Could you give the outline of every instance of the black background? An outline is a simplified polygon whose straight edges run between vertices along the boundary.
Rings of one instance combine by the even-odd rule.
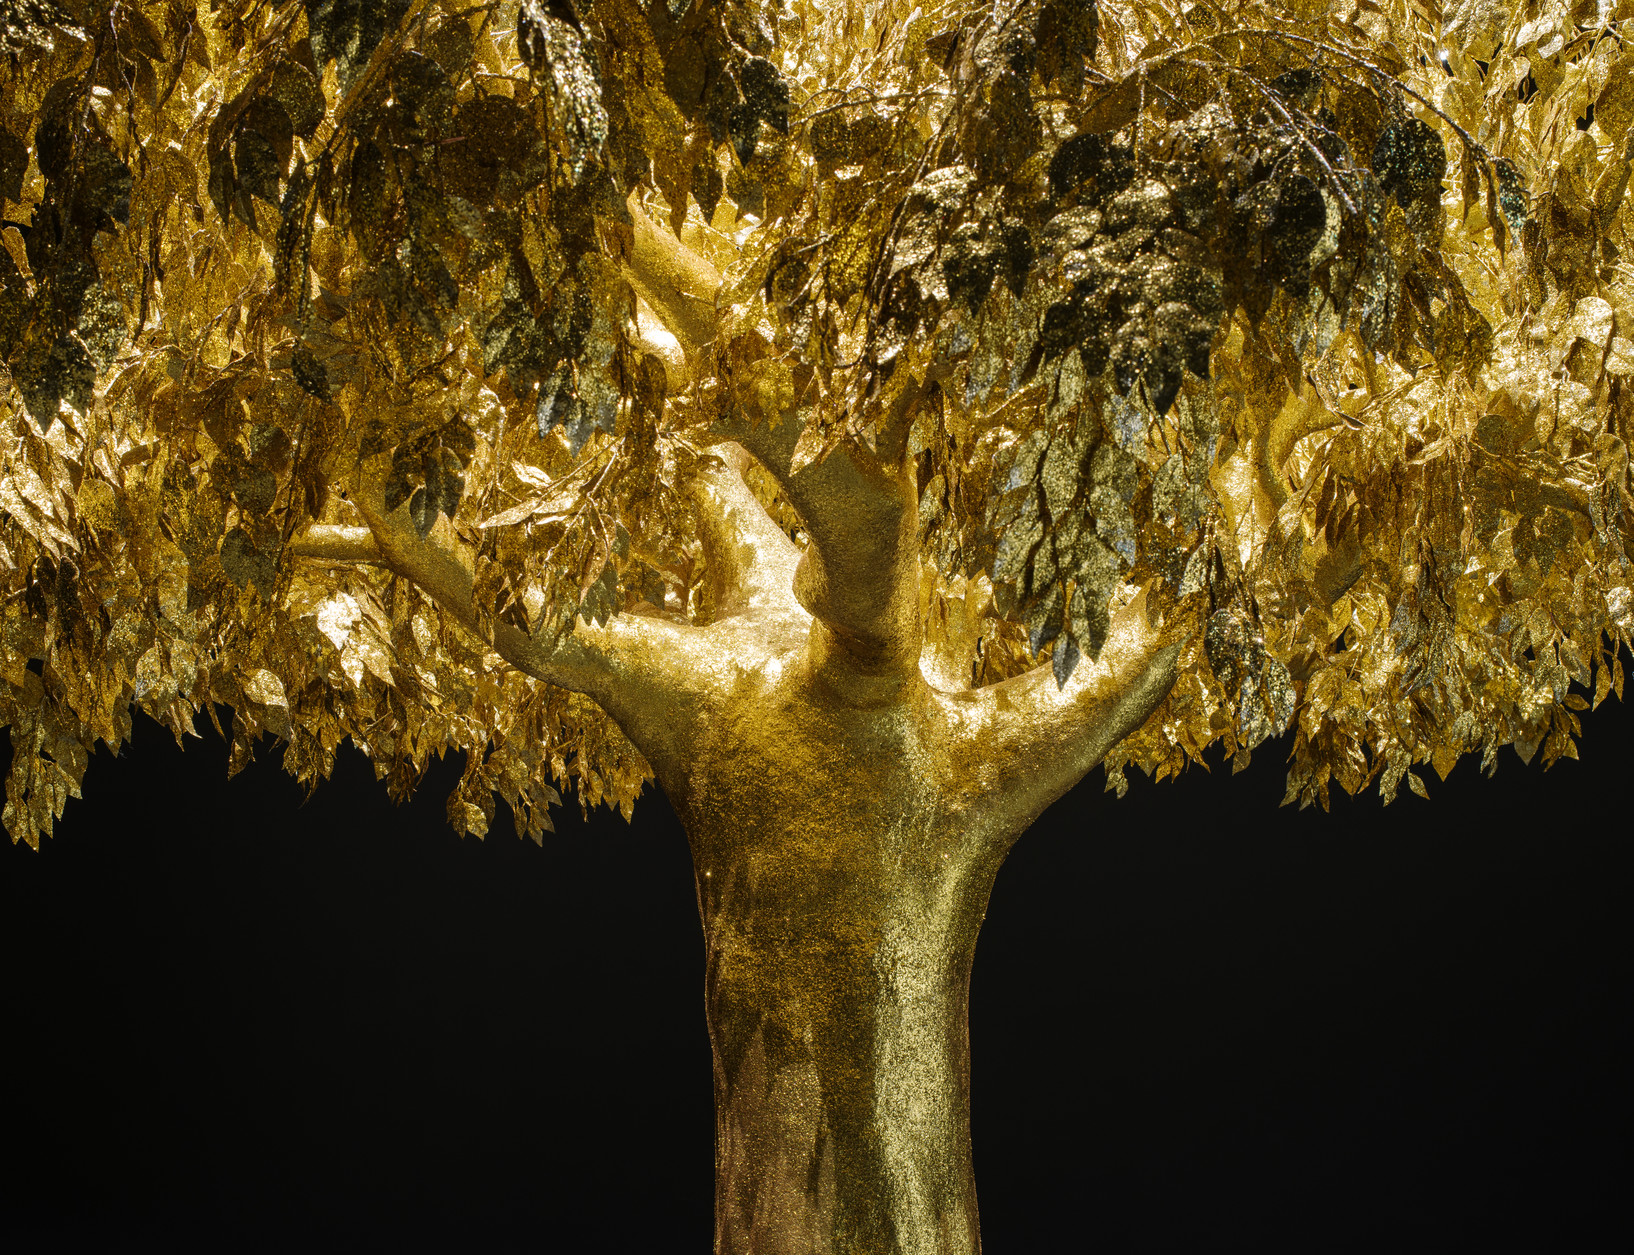
[[[0,1100],[0,1238],[10,1250],[534,1251],[657,1252],[708,1252],[712,1197],[711,1080],[701,998],[702,945],[685,839],[661,795],[645,795],[633,822],[565,807],[543,849],[516,838],[505,815],[485,842],[454,837],[441,812],[459,763],[438,763],[410,806],[395,808],[354,751],[308,803],[269,750],[232,782],[213,732],[181,754],[169,734],[143,720],[122,757],[96,756],[85,791],[41,853],[6,845],[0,887],[5,971]],[[1113,799],[1096,771],[1022,839],[999,877],[976,960],[972,1012],[975,1158],[987,1255],[1048,1251],[1629,1249],[1634,861],[1626,797],[1634,758],[1634,711],[1614,700],[1586,718],[1581,758],[1545,773],[1504,751],[1494,780],[1466,761],[1424,801],[1337,798],[1333,814],[1280,808],[1284,755],[1266,746],[1244,774],[1196,772]]]

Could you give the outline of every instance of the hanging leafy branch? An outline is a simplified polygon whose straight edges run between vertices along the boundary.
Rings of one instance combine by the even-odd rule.
[[[707,622],[712,588],[689,484],[725,425],[768,412],[799,424],[789,474],[901,439],[917,490],[926,674],[949,686],[989,684],[1046,662],[1062,685],[1102,649],[1113,613],[1136,592],[1200,628],[1164,709],[1108,761],[1169,775],[1219,741],[1240,763],[1265,739],[1293,730],[1290,801],[1378,782],[1387,797],[1469,752],[1571,755],[1578,707],[1622,690],[1616,647],[1634,628],[1627,545],[1631,296],[1624,241],[1634,78],[1618,13],[1539,3],[1447,13],[1404,0],[925,3],[350,0],[7,0],[0,30],[0,339],[7,437],[0,487],[6,719],[17,747],[4,822],[15,835],[49,831],[96,741],[121,742],[133,703],[185,734],[198,712],[232,705],[235,767],[265,730],[286,738],[285,764],[311,784],[351,735],[401,794],[444,748],[472,751],[451,815],[462,830],[484,831],[498,790],[538,836],[552,795],[540,772],[628,808],[648,767],[595,704],[497,665],[496,624],[553,640],[624,613]],[[293,556],[293,537],[363,528],[354,487],[369,468],[418,536],[466,555],[478,635],[380,568]],[[653,222],[691,267],[670,304],[632,269]],[[752,467],[748,482],[798,544],[807,531],[776,476]]]

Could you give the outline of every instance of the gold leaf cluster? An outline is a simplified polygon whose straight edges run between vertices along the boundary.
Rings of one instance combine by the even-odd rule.
[[[1130,764],[1166,777],[1220,742],[1240,767],[1262,741],[1294,731],[1288,800],[1327,803],[1329,787],[1424,790],[1423,763],[1444,775],[1464,753],[1574,756],[1578,710],[1623,687],[1617,649],[1634,631],[1627,448],[1634,420],[1634,271],[1624,259],[1634,108],[1630,4],[1122,0],[638,3],[56,0],[22,6],[0,45],[0,585],[0,714],[15,747],[3,822],[21,840],[49,833],[98,742],[121,745],[139,708],[182,735],[227,707],[235,770],[270,732],[296,777],[315,787],[349,737],[401,798],[438,753],[468,753],[448,814],[459,831],[485,833],[499,795],[538,839],[559,785],[629,811],[648,766],[593,702],[507,670],[483,634],[504,622],[546,639],[622,612],[707,622],[711,588],[686,487],[726,413],[800,423],[794,469],[879,437],[906,411],[918,480],[926,675],[945,688],[989,684],[1050,658],[1062,683],[1137,589],[1190,632],[1178,683],[1158,715],[1107,759],[1114,789]],[[472,554],[478,633],[456,624],[410,583],[375,566],[293,557],[290,543],[313,526],[363,527],[351,490],[363,466],[386,466],[386,497],[425,535]],[[635,206],[722,274],[713,340],[684,359],[627,280]],[[749,484],[797,541],[801,524],[768,475]]]

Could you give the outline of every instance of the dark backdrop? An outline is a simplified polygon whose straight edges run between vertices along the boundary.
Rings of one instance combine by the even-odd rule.
[[[707,1252],[711,1233],[712,1112],[699,928],[684,837],[661,795],[648,793],[633,823],[565,807],[543,849],[517,839],[505,819],[484,842],[453,837],[441,815],[458,763],[438,764],[411,805],[395,809],[355,752],[305,805],[271,750],[231,783],[213,733],[181,753],[169,735],[145,720],[120,758],[100,753],[58,833],[41,852],[4,846],[0,1237],[10,1251],[534,1251],[633,1252]],[[1280,808],[1283,753],[1262,751],[1244,774],[1197,772],[1112,799],[1097,771],[1024,837],[1000,875],[976,960],[972,1013],[975,1153],[987,1253],[1071,1251],[1627,1249],[1634,922],[1628,793],[1634,713],[1614,700],[1586,720],[1582,758],[1544,773],[1505,751],[1492,781],[1466,761],[1424,800],[1338,799],[1332,814]]]

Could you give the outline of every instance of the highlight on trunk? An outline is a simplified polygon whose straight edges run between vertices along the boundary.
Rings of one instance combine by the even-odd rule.
[[[0,716],[15,746],[2,820],[14,839],[37,844],[78,791],[94,744],[121,745],[140,709],[183,736],[229,706],[233,771],[275,736],[288,771],[315,789],[349,738],[401,800],[443,751],[468,755],[447,816],[460,833],[485,835],[503,798],[521,831],[542,842],[560,786],[624,810],[655,780],[687,824],[698,880],[718,1109],[717,1251],[978,1250],[968,1139],[967,977],[988,892],[1009,844],[1097,763],[1120,796],[1131,765],[1161,777],[1292,734],[1287,801],[1327,806],[1330,786],[1423,793],[1464,754],[1574,757],[1578,711],[1623,690],[1617,647],[1634,633],[1627,444],[1634,415],[1634,273],[1624,261],[1634,70],[1613,6],[1158,0],[783,0],[394,0],[363,6],[331,0],[0,0],[0,425]]]

